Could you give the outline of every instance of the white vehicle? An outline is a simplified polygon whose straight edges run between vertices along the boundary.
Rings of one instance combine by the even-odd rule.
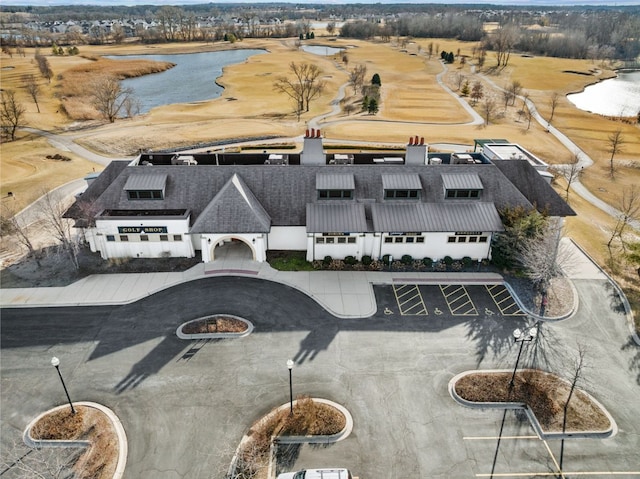
[[[325,468],[321,469],[310,469],[293,472],[283,473],[278,475],[277,479],[353,479],[353,477],[347,469],[341,468]]]

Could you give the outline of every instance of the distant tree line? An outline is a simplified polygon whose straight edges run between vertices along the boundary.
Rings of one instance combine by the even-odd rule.
[[[483,48],[502,52],[519,51],[533,54],[572,58],[611,59],[634,60],[640,53],[640,6],[559,7],[485,6],[418,4],[360,4],[338,5],[305,4],[304,10],[283,3],[252,4],[210,4],[170,6],[141,5],[128,7],[122,6],[0,6],[4,30],[12,32],[0,39],[5,46],[50,46],[54,43],[65,46],[83,43],[119,43],[127,36],[136,36],[146,43],[185,41],[235,41],[244,38],[311,38],[313,21],[330,19],[331,31],[348,38],[369,39],[376,37],[389,42],[393,37],[444,38],[482,42]],[[64,33],[52,33],[46,30],[28,28],[25,19],[42,22],[91,21],[110,21],[110,26],[95,24],[83,35],[77,29]],[[497,22],[500,30],[509,31],[509,49],[496,46],[502,39],[494,32],[484,32],[484,22]],[[123,26],[128,21],[136,27],[125,32]],[[340,29],[335,27],[336,22],[343,23]]]

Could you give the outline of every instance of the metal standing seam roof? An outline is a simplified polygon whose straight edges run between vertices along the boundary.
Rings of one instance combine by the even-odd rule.
[[[351,173],[318,173],[316,176],[316,190],[355,190],[355,184],[354,175]]]
[[[346,203],[336,204],[310,203],[306,205],[306,229],[308,233],[349,232],[367,232],[368,230],[365,212],[365,205],[358,203],[344,204]]]
[[[166,173],[150,173],[141,171],[140,174],[133,174],[128,177],[123,189],[129,191],[132,190],[164,190],[166,185],[167,175]]]
[[[493,203],[472,201],[463,203],[422,203],[395,205],[383,204],[372,205],[372,215],[374,232],[413,232],[417,231],[434,232],[477,231],[500,231],[504,229],[498,213]]]
[[[456,173],[452,174],[446,173],[448,174],[442,174],[442,179],[445,190],[468,189],[474,189],[479,190],[483,189],[483,185],[478,175],[473,173]]]
[[[415,174],[382,174],[382,180],[383,190],[397,190],[401,189],[406,190],[421,190],[422,186],[419,175]]]

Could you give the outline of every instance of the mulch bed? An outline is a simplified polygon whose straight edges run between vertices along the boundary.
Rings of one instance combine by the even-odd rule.
[[[181,331],[186,334],[226,333],[241,333],[247,331],[248,327],[247,323],[236,318],[223,315],[216,315],[187,323]]]
[[[67,407],[42,417],[31,429],[31,435],[34,439],[65,440],[88,440],[91,444],[78,458],[73,467],[78,478],[106,479],[113,478],[118,459],[119,445],[116,432],[110,420],[100,411],[91,407],[74,405],[76,412],[75,416]]]
[[[472,402],[515,402],[526,403],[532,410],[543,429],[548,432],[562,432],[563,428],[564,408],[570,389],[570,385],[556,376],[540,371],[527,370],[517,373],[514,382],[514,386],[510,391],[509,384],[512,374],[508,372],[482,372],[470,374],[462,377],[455,383],[455,391],[462,398]],[[582,391],[575,389],[567,409],[566,431],[576,432],[581,431],[604,431],[611,427],[609,419],[595,403]]]

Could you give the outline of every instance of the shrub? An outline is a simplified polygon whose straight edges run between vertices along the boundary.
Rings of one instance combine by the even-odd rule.
[[[401,259],[401,262],[406,265],[408,265],[412,263],[413,261],[413,257],[410,255],[403,255]]]
[[[462,258],[462,263],[464,267],[470,267],[473,263],[472,257],[466,256]]]
[[[344,257],[344,263],[348,265],[353,265],[357,263],[357,259],[353,256],[351,255]]]
[[[367,255],[366,255],[362,257],[362,261],[361,259],[363,265],[367,266],[371,265],[372,261],[372,260],[371,256]]]
[[[443,259],[444,263],[448,266],[450,266],[453,262],[453,258],[450,256],[445,256]]]
[[[323,264],[325,267],[332,263],[333,258],[331,256],[327,255],[328,256],[325,256],[323,260]]]
[[[382,258],[382,262],[387,265],[390,263],[391,255],[387,254],[385,254]]]
[[[433,262],[432,258],[428,257],[424,257],[422,261],[425,266],[430,268],[431,267],[433,266]]]

